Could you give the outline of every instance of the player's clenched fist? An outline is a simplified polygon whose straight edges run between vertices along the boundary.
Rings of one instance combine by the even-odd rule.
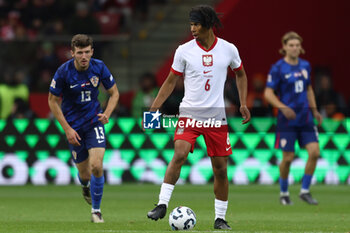
[[[110,121],[109,120],[108,117],[104,114],[103,113],[100,113],[96,115],[99,117],[98,119],[101,123],[106,124]]]

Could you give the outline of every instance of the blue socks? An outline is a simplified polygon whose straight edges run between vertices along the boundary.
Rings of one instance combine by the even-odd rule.
[[[305,190],[309,190],[310,185],[311,184],[312,176],[312,175],[305,174],[303,177],[302,182],[302,189]]]
[[[314,175],[304,174],[302,181],[302,185],[301,192],[303,193],[308,192],[309,188],[311,184],[312,176]],[[289,192],[288,191],[288,179],[285,179],[279,178],[280,187],[280,191],[283,193]]]
[[[78,178],[80,182],[83,186],[88,186],[89,182],[88,180],[86,181],[81,179],[79,173],[78,174]]]
[[[105,180],[103,175],[100,177],[96,177],[93,175],[91,175],[90,189],[92,201],[92,208],[97,210],[100,209],[100,205],[102,197],[104,184]]]
[[[280,191],[284,193],[288,192],[288,177],[287,179],[279,178],[280,187]]]

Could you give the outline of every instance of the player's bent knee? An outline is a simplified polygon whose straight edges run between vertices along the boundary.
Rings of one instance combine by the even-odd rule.
[[[92,172],[94,175],[95,176],[101,176],[101,175],[103,172],[103,166],[99,164],[93,164],[92,167]]]
[[[285,163],[289,165],[292,163],[293,159],[289,158],[287,158],[286,160],[285,158]]]
[[[309,151],[309,158],[315,160],[317,160],[320,156],[320,151],[318,147],[313,147],[315,148],[310,148]]]
[[[91,175],[91,171],[89,169],[85,168],[80,168],[79,171],[79,177],[83,180],[90,180]]]
[[[284,152],[283,155],[283,161],[288,164],[292,163],[292,162],[294,158],[294,153],[292,153]]]
[[[185,163],[186,159],[186,157],[182,156],[175,156],[175,154],[172,160],[175,164],[180,164],[181,165]]]
[[[174,154],[173,161],[176,163],[182,164],[186,161],[188,153],[184,150],[178,150],[177,151],[176,150]]]
[[[317,152],[318,151],[311,153],[310,156],[311,159],[316,160],[320,157],[320,152],[319,151]]]
[[[227,169],[224,167],[220,168],[215,168],[213,169],[215,178],[223,180],[221,179],[227,179]]]
[[[80,178],[83,180],[90,180],[91,174],[92,173],[86,172],[82,173],[79,173]]]

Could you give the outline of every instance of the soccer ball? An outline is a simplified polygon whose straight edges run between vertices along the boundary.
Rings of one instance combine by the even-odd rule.
[[[169,224],[173,231],[174,230],[189,230],[193,228],[195,226],[196,222],[196,216],[193,210],[188,207],[182,206],[178,207],[177,207],[170,213],[169,218]]]

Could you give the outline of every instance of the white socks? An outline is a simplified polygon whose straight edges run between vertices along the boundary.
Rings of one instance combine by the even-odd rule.
[[[170,184],[164,183],[161,186],[161,188],[159,196],[159,200],[158,205],[163,204],[165,204],[167,208],[170,200],[171,196],[175,186]],[[220,218],[225,220],[225,217],[228,205],[228,201],[223,201],[216,199],[215,200],[215,219]]]
[[[163,204],[165,204],[167,208],[170,200],[172,193],[174,189],[174,185],[165,183],[164,182],[161,186],[161,188],[159,196],[159,200],[158,205]]]
[[[308,193],[311,192],[307,189],[301,189],[300,194]]]
[[[280,197],[289,196],[289,192],[288,191],[286,192],[280,192]]]
[[[216,199],[215,200],[215,221],[218,218],[220,218],[224,220],[225,220],[225,217],[228,205],[228,201],[223,201]]]

